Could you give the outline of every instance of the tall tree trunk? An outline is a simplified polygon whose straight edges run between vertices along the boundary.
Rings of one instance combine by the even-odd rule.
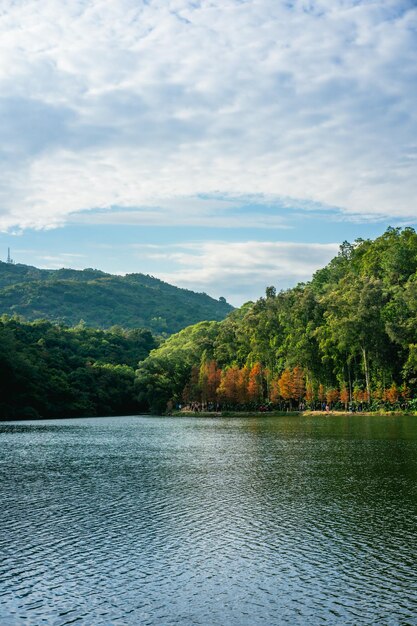
[[[370,403],[370,384],[368,356],[365,348],[362,348],[363,358],[364,368],[366,387],[367,397],[367,401],[369,405]]]
[[[351,376],[350,361],[347,361],[348,378],[349,390],[349,401],[351,404],[352,400],[352,387]]]

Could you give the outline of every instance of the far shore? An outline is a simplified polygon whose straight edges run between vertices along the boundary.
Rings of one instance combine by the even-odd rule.
[[[79,416],[58,417],[26,416],[0,417],[0,423],[11,422],[24,422],[57,421],[65,419],[99,419],[105,417],[174,417],[183,418],[187,417],[206,418],[230,418],[295,417],[303,417],[307,418],[324,417],[330,418],[335,417],[350,417],[354,416],[359,417],[393,417],[410,416],[417,417],[417,412],[409,411],[363,411],[359,412],[337,411],[312,411],[308,410],[304,411],[219,411],[202,411],[198,412],[183,410],[178,410],[170,412],[157,414],[141,412],[140,414],[92,416],[85,415]]]
[[[312,418],[317,417],[341,417],[364,416],[368,417],[379,416],[395,417],[406,416],[417,416],[417,412],[396,410],[390,411],[358,411],[354,412],[344,411],[326,411],[318,410],[314,411],[310,410],[302,411],[219,411],[202,411],[198,412],[185,410],[174,411],[166,415],[177,417],[268,417],[290,417],[300,416]]]

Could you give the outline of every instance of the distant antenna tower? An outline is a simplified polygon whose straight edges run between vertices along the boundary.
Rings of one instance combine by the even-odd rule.
[[[7,263],[10,264],[14,264],[14,262],[12,258],[11,259],[10,250],[10,246],[8,249]]]

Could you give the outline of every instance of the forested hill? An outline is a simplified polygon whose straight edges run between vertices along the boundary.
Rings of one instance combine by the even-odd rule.
[[[89,326],[99,328],[109,328],[116,325],[126,328],[146,328],[158,334],[171,334],[189,325],[202,320],[221,320],[234,308],[223,299],[216,300],[203,293],[197,293],[170,285],[156,278],[139,273],[122,276],[111,275],[94,269],[76,270],[69,269],[47,270],[20,264],[12,264],[0,262],[0,314],[19,314],[29,321],[41,318],[71,326],[83,321]]]
[[[192,326],[171,337],[140,364],[137,374],[137,385],[141,397],[157,410],[162,410],[170,400],[187,403],[220,404],[224,407],[253,408],[262,404],[289,408],[301,405],[316,408],[326,403],[332,406],[374,409],[417,405],[417,235],[412,228],[390,229],[375,240],[358,240],[352,244],[346,242],[341,246],[339,254],[324,268],[316,272],[311,282],[277,293],[274,287],[267,288],[266,296],[233,312],[222,322]]]
[[[119,327],[104,331],[87,327],[82,324],[72,328],[65,327],[43,320],[27,323],[16,318],[0,317],[0,419],[85,416],[135,413],[147,407],[138,403],[135,385],[135,370],[139,361],[143,360],[158,343],[150,331],[142,329],[123,330]]]

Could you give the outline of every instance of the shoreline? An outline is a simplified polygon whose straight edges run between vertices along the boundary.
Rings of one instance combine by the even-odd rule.
[[[172,417],[183,418],[187,417],[206,418],[252,418],[273,417],[277,418],[284,417],[302,417],[311,419],[317,417],[344,417],[346,418],[354,416],[359,417],[399,417],[404,416],[413,417],[417,417],[417,412],[409,411],[376,411],[372,412],[368,411],[359,412],[335,411],[243,411],[231,411],[213,412],[205,411],[195,412],[182,410],[164,414],[140,413],[123,415],[81,416],[53,417],[0,417],[0,423],[57,421],[66,420],[93,419],[110,418],[137,417]]]
[[[309,410],[303,411],[225,411],[213,412],[205,411],[196,412],[183,410],[181,411],[174,411],[170,414],[166,414],[167,417],[210,417],[214,418],[245,417],[293,417],[302,416],[307,418],[322,417],[350,417],[355,416],[374,417],[383,417],[417,416],[417,413],[412,411],[363,411],[359,412],[339,411],[313,411]]]

